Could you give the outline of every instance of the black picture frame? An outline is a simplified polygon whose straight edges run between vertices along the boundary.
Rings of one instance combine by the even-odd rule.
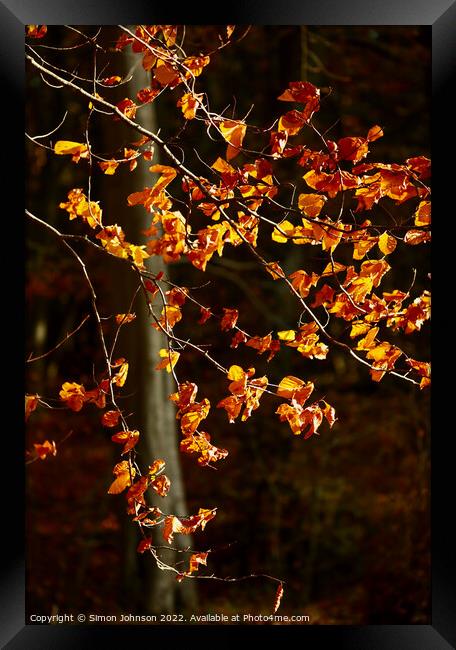
[[[432,28],[433,56],[433,151],[439,143],[447,143],[454,128],[453,106],[449,101],[452,80],[456,65],[456,3],[452,0],[354,0],[348,3],[337,0],[280,3],[252,0],[227,4],[225,15],[217,17],[199,3],[164,8],[161,3],[152,4],[149,0],[81,0],[71,3],[54,0],[7,0],[0,3],[0,63],[4,85],[3,102],[8,118],[1,137],[6,143],[2,154],[6,167],[6,198],[11,203],[3,233],[16,260],[24,241],[22,228],[11,226],[12,222],[21,223],[23,211],[22,189],[12,192],[13,181],[23,178],[23,113],[17,108],[24,105],[24,24],[99,24],[172,22],[200,24],[229,23],[341,25],[428,25]],[[436,435],[432,443],[432,625],[318,626],[285,627],[281,626],[242,626],[243,639],[248,644],[260,633],[267,633],[272,642],[291,633],[298,635],[299,643],[309,646],[337,644],[339,648],[370,650],[385,648],[389,650],[445,650],[456,645],[456,600],[451,579],[451,562],[455,546],[454,534],[446,522],[454,508],[450,500],[454,456],[447,452],[445,438]],[[50,625],[25,625],[25,552],[23,516],[24,492],[23,443],[21,436],[22,400],[19,396],[3,407],[17,417],[13,427],[16,435],[8,435],[8,462],[12,464],[11,475],[3,485],[3,568],[1,581],[0,640],[2,646],[10,649],[87,648],[108,644],[107,637],[113,635],[117,643],[141,641],[184,643],[201,633],[201,627],[174,626],[151,628],[147,626],[109,627]],[[5,304],[15,312],[8,322],[12,342],[21,333],[17,314],[22,312],[21,296],[24,284],[16,261],[6,265],[7,281],[2,283],[6,292]],[[446,188],[451,181],[444,159],[445,146],[435,156],[437,187]],[[203,637],[206,644],[220,643],[220,627],[206,626]],[[23,361],[22,351],[8,344],[13,357],[8,363],[9,368],[20,368]],[[433,389],[440,405],[446,382],[438,376]],[[236,637],[239,627],[225,626],[222,636],[228,641]],[[450,422],[439,433],[451,433]],[[451,218],[440,197],[445,218]]]

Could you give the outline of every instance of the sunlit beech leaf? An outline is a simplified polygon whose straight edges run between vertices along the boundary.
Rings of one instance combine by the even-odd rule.
[[[182,108],[181,109],[185,119],[190,120],[195,119],[196,111],[203,98],[203,94],[198,94],[194,95],[191,93],[186,93],[177,101],[177,106]]]
[[[156,370],[165,369],[169,374],[176,364],[180,356],[179,352],[173,350],[163,349],[159,349],[159,355],[163,359],[155,367]]]
[[[198,571],[200,565],[207,565],[208,552],[202,552],[196,553],[191,555],[189,561],[189,573],[192,573]]]
[[[121,412],[117,410],[111,410],[104,413],[101,420],[104,427],[112,427],[117,426],[119,420],[121,415]]]
[[[213,463],[225,458],[228,454],[228,451],[224,449],[218,448],[210,442],[211,439],[209,434],[205,432],[198,432],[182,439],[180,445],[180,450],[184,453],[192,454],[194,453],[199,454],[198,463],[203,466]]]
[[[89,151],[87,145],[85,144],[69,141],[57,141],[54,147],[54,152],[58,155],[72,155],[73,162],[78,162],[80,158],[89,158]]]
[[[298,206],[300,210],[302,210],[305,215],[312,218],[318,217],[320,213],[323,206],[327,200],[326,196],[318,194],[300,194],[298,198]]]
[[[278,331],[277,334],[280,340],[288,341],[292,341],[295,340],[296,336],[296,331],[292,330],[286,330],[282,331]]]
[[[25,421],[27,421],[30,416],[31,413],[36,409],[39,402],[39,396],[40,395],[37,394],[33,395],[25,395]]]
[[[244,332],[240,331],[237,331],[233,337],[230,344],[230,347],[234,349],[238,347],[240,343],[244,343],[248,340],[247,337]]]
[[[239,313],[237,309],[223,308],[224,315],[223,316],[220,323],[220,326],[223,331],[231,330],[236,324],[238,319]]]
[[[375,235],[374,237],[365,235],[354,241],[354,248],[353,259],[360,260],[364,258],[367,252],[377,244],[378,239]]]
[[[35,451],[38,457],[42,460],[46,459],[50,455],[56,456],[57,452],[55,441],[46,440],[42,443],[35,443],[34,445]]]
[[[371,325],[362,321],[357,321],[352,324],[352,327],[350,333],[350,338],[355,338],[362,335],[367,333],[371,328]]]
[[[165,461],[162,459],[157,459],[149,466],[148,471],[149,476],[152,478],[165,467]]]
[[[231,395],[221,400],[217,405],[217,408],[224,408],[227,413],[229,422],[234,423],[241,411],[243,404],[243,396],[239,397],[235,395]]]
[[[183,382],[178,385],[178,392],[169,395],[169,399],[175,402],[179,409],[183,410],[195,402],[196,395],[198,390],[197,384],[190,382]]]
[[[286,376],[281,381],[277,390],[277,395],[289,399],[294,399],[297,403],[303,404],[314,390],[314,386],[312,382],[305,383],[303,380],[293,376]]]
[[[245,371],[241,367],[236,365],[232,365],[229,369],[227,377],[229,380],[236,381],[242,381],[245,375]]]
[[[103,161],[98,163],[104,174],[109,175],[113,175],[119,165],[119,161],[118,163],[115,159],[114,159],[107,161]]]
[[[297,271],[289,275],[289,277],[292,281],[292,285],[298,292],[301,297],[304,298],[309,294],[311,287],[316,285],[319,279],[318,275],[312,272],[311,276],[302,270],[297,270]]]
[[[369,129],[367,136],[367,141],[372,142],[380,138],[384,135],[383,131],[381,127],[377,125],[375,125]]]
[[[125,444],[121,455],[125,454],[135,447],[138,442],[139,438],[139,431],[134,430],[132,431],[122,431],[112,436],[111,439],[114,443]]]
[[[84,386],[73,382],[65,382],[62,386],[62,388],[59,393],[60,399],[72,410],[77,412],[81,410],[83,406],[85,399],[85,390]]]
[[[123,461],[115,465],[113,469],[113,473],[116,477],[116,478],[111,485],[108,491],[109,494],[118,494],[122,492],[131,485],[131,478],[134,478],[136,471],[134,467],[130,467],[128,461]]]
[[[266,336],[262,337],[256,336],[251,338],[246,342],[246,346],[251,347],[257,350],[258,354],[262,354],[270,349],[272,338],[271,333]]]
[[[337,418],[335,416],[335,409],[329,404],[325,401],[323,399],[320,403],[324,405],[322,409],[323,414],[327,421],[330,427],[332,428]]]
[[[321,305],[328,306],[333,301],[335,290],[325,283],[322,288],[315,294],[314,301],[311,306],[314,308]]]
[[[415,213],[415,226],[425,226],[430,225],[431,221],[431,203],[428,201],[421,201]]]
[[[378,239],[378,246],[381,252],[385,255],[392,253],[395,249],[397,244],[397,240],[395,238],[385,231]]]
[[[233,120],[225,120],[219,123],[219,128],[224,138],[228,143],[226,154],[226,158],[228,161],[237,156],[240,152],[246,131],[246,124]]]
[[[431,239],[431,233],[426,231],[421,230],[417,230],[411,229],[405,234],[404,239],[405,242],[410,245],[417,245],[423,243],[429,242]]]
[[[154,490],[160,496],[164,497],[168,494],[171,484],[170,480],[166,475],[162,474],[163,475],[157,476],[151,480],[150,484]]]
[[[206,397],[200,402],[196,402],[185,408],[185,412],[181,416],[181,429],[184,436],[190,435],[196,431],[201,421],[207,417],[210,409],[210,402]]]
[[[116,104],[119,111],[123,113],[127,118],[134,119],[136,114],[137,106],[135,102],[128,98],[125,98]]]
[[[89,202],[83,192],[81,188],[76,188],[69,191],[68,196],[68,202],[60,202],[59,207],[67,211],[69,215],[70,220],[80,218],[92,228],[95,228],[102,225],[102,211],[97,202],[93,201]]]
[[[188,57],[183,60],[183,66],[188,69],[185,75],[187,79],[198,76],[202,73],[203,69],[210,63],[210,56],[206,55],[207,56],[192,56]]]
[[[378,333],[379,329],[378,327],[374,327],[369,329],[367,335],[362,339],[358,341],[356,349],[359,350],[368,350],[373,348],[377,345],[375,339]]]
[[[289,82],[288,87],[278,98],[281,101],[305,103],[320,96],[320,90],[315,86],[309,82],[305,81],[297,81],[295,82]]]
[[[189,534],[194,533],[199,527],[203,530],[208,522],[216,516],[216,508],[210,510],[200,508],[198,514],[187,518],[178,519],[176,516],[170,515],[165,518],[165,522],[163,530],[163,537],[169,544],[172,542],[174,533]]]
[[[320,277],[325,277],[334,275],[346,269],[347,267],[339,262],[335,262],[334,264],[329,263],[325,268],[323,272]]]
[[[128,375],[129,363],[123,359],[122,359],[112,365],[112,367],[118,367],[120,364],[120,367],[116,374],[112,378],[112,383],[116,384],[119,387],[125,386],[124,385]]]

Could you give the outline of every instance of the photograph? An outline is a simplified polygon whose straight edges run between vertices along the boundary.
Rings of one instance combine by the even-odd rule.
[[[27,25],[25,29],[26,225],[26,490],[26,622],[31,624],[108,625],[430,625],[430,454],[431,164],[430,160],[431,36],[430,26],[194,25]]]

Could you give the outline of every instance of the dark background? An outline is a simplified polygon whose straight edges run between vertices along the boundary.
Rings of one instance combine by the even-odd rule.
[[[194,542],[220,551],[211,555],[211,567],[217,575],[271,574],[286,580],[286,595],[280,612],[309,614],[313,623],[429,623],[429,455],[427,395],[391,376],[373,385],[366,370],[334,349],[325,361],[305,361],[291,351],[268,364],[242,345],[236,353],[236,362],[276,378],[290,373],[312,380],[336,409],[339,420],[334,427],[307,441],[294,437],[273,413],[277,405],[264,398],[259,411],[244,424],[228,425],[225,413],[214,408],[209,419],[216,443],[231,453],[215,472],[197,467],[192,458],[183,458],[189,513],[200,507],[220,507],[217,517]],[[201,87],[207,89],[215,110],[221,110],[236,97],[236,116],[242,116],[254,104],[249,120],[258,124],[271,122],[285,106],[276,100],[289,81],[304,78],[330,91],[315,122],[334,139],[347,135],[364,135],[373,124],[381,124],[386,136],[372,146],[371,160],[402,162],[407,156],[429,155],[429,28],[412,27],[254,27],[241,42],[220,52],[201,79]],[[110,614],[129,610],[129,594],[123,589],[120,499],[106,495],[115,453],[108,434],[99,425],[98,412],[75,414],[40,409],[30,420],[28,445],[48,437],[57,441],[73,430],[56,457],[28,466],[28,611],[91,611]],[[30,227],[28,233],[28,349],[37,354],[52,347],[88,313],[85,288],[75,267],[60,248]],[[174,281],[197,286],[209,278],[215,283],[198,292],[201,300],[215,307],[239,306],[241,327],[260,336],[293,324],[293,305],[255,270],[244,251],[235,249],[227,255],[238,264],[235,270],[214,263],[205,277],[187,263],[177,264],[172,270]],[[70,164],[32,144],[28,148],[28,202],[32,210],[69,231],[65,217],[55,207],[72,187],[85,186],[85,167]],[[96,332],[88,327],[43,363],[28,366],[27,391],[55,397],[63,381],[90,378],[96,351]],[[48,88],[31,69],[27,78],[27,131],[34,134],[52,129],[69,109],[65,138],[77,140],[84,124],[86,105],[75,96]],[[257,579],[238,583],[198,582],[201,611],[269,613],[274,583]],[[419,269],[414,295],[426,287],[427,248],[402,247],[390,257],[394,269],[391,288],[408,288],[411,267]],[[179,364],[180,377],[198,377],[200,393],[214,404],[226,394],[225,381],[215,381],[213,370],[188,353]],[[214,355],[227,365],[234,360],[227,336],[221,336],[212,322],[195,331],[191,316],[179,332],[212,340]],[[156,108],[163,135],[174,133],[180,117],[173,98],[165,99]],[[428,357],[428,328],[418,335],[396,338],[415,359]],[[191,124],[187,136],[210,162],[223,152],[222,146],[198,139],[197,125]],[[98,257],[91,261],[101,297],[116,291]],[[188,29],[189,49],[197,50],[216,36],[210,27]],[[284,266],[318,265],[319,259],[293,257],[287,246],[278,251]],[[57,44],[69,37],[55,27],[42,43]],[[42,350],[36,349],[37,327],[43,328]],[[261,247],[273,251],[266,236]],[[135,390],[132,377],[125,389]]]

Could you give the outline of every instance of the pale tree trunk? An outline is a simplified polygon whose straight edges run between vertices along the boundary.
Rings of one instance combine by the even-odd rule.
[[[128,408],[134,411],[132,421],[141,434],[138,461],[144,469],[156,459],[163,459],[166,463],[165,473],[171,481],[171,488],[167,497],[161,498],[150,489],[147,494],[148,501],[161,508],[164,512],[182,516],[187,514],[184,486],[178,448],[179,442],[174,404],[168,400],[168,395],[177,389],[168,373],[154,369],[159,360],[159,349],[168,347],[164,335],[151,327],[151,320],[141,291],[135,302],[136,321],[126,327],[118,346],[118,355],[125,356],[130,364],[128,386],[136,392],[128,402]],[[195,610],[196,592],[194,581],[188,579],[178,584],[175,572],[158,569],[151,555],[139,556],[136,551],[138,539],[134,524],[127,520],[125,532],[125,549],[124,568],[125,590],[136,595],[131,599],[137,602],[138,610],[159,613]],[[127,197],[129,193],[153,186],[157,178],[148,171],[149,165],[158,163],[158,153],[155,149],[153,164],[138,158],[138,167],[128,176],[131,181],[128,188],[124,183],[115,183],[116,176],[106,178],[103,205],[109,219],[106,223],[117,223],[125,229],[127,241],[140,244],[145,240],[142,231],[150,227],[151,215],[142,208],[127,208]],[[124,73],[133,72],[132,80],[125,88],[125,95],[134,100],[139,90],[150,85],[147,73],[142,68],[140,56],[129,51],[124,52]],[[119,264],[118,274],[113,280],[113,296],[118,306],[122,298],[122,312],[127,311],[135,286],[125,278],[129,269]],[[156,109],[151,104],[138,111],[136,119],[147,129],[157,132]],[[148,270],[155,274],[161,271],[170,274],[160,257],[153,257],[145,261]],[[188,554],[160,551],[161,559],[170,564],[188,558]],[[118,133],[119,124],[115,123],[103,132],[103,148],[109,152],[111,134]],[[192,546],[190,536],[176,535],[173,542],[174,547],[182,549]],[[167,545],[158,529],[153,537],[158,546]],[[139,139],[140,135],[130,129],[126,132],[129,142]],[[155,309],[160,315],[161,309],[159,300]]]

